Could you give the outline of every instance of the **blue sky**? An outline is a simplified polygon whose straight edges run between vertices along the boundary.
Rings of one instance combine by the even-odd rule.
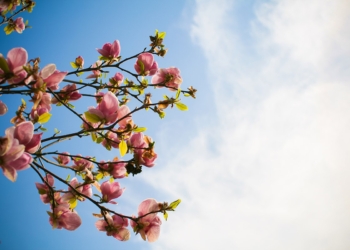
[[[20,46],[26,48],[30,58],[40,57],[42,66],[54,62],[60,70],[70,70],[69,62],[79,55],[83,56],[87,65],[95,61],[98,55],[95,49],[118,38],[121,43],[123,57],[138,52],[149,44],[148,36],[156,29],[167,32],[165,43],[169,49],[168,56],[157,61],[161,67],[178,66],[184,79],[183,89],[193,85],[199,90],[196,101],[185,99],[190,111],[168,110],[166,119],[162,120],[150,113],[142,114],[134,119],[149,128],[148,134],[154,138],[159,159],[156,166],[139,176],[120,181],[127,190],[119,200],[118,210],[133,215],[142,200],[152,197],[160,201],[170,201],[181,198],[182,203],[163,225],[159,240],[151,245],[136,236],[124,244],[98,231],[94,228],[93,207],[85,202],[76,207],[84,222],[75,232],[51,229],[46,212],[49,208],[40,202],[34,183],[39,179],[31,170],[20,172],[17,183],[11,183],[2,176],[0,183],[3,194],[0,222],[0,247],[7,249],[59,249],[63,247],[91,249],[99,248],[146,249],[348,249],[350,245],[349,182],[350,149],[349,144],[350,65],[349,4],[347,0],[269,1],[198,0],[194,1],[152,1],[131,3],[126,1],[104,1],[103,6],[95,1],[87,1],[83,7],[76,1],[60,6],[47,2],[38,2],[32,14],[25,16],[33,27],[22,34],[0,35],[2,43],[0,53],[6,54],[9,49]],[[85,140],[62,145],[73,153],[82,150],[88,154],[112,159],[114,155],[99,148],[83,147]],[[64,132],[79,124],[53,116],[52,123]],[[0,97],[9,103],[10,113],[15,111],[17,100]],[[8,115],[0,118],[2,132],[8,127]],[[91,104],[82,103],[76,106],[82,111]]]

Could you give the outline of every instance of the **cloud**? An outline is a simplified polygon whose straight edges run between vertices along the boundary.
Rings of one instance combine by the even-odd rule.
[[[152,179],[144,178],[146,182],[163,191],[165,196],[183,199],[176,212],[169,215],[169,222],[164,223],[159,242],[151,246],[156,249],[348,249],[350,245],[349,235],[350,229],[350,184],[348,180],[350,173],[350,112],[349,58],[350,52],[348,45],[349,35],[346,30],[350,23],[348,15],[349,5],[347,1],[288,1],[250,2],[197,0],[191,31],[192,38],[201,48],[206,57],[210,80],[216,86],[212,90],[219,119],[215,126],[198,128],[197,136],[190,140],[187,146],[179,150],[175,144],[170,151],[178,153],[168,155],[172,160],[162,164],[166,166],[152,174]],[[254,13],[248,18],[238,16],[240,12]],[[159,149],[159,154],[166,154],[166,150]],[[239,24],[250,29],[241,29]]]

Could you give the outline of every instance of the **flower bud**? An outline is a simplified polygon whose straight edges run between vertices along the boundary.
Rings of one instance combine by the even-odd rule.
[[[0,115],[3,115],[7,113],[8,109],[6,105],[6,104],[1,101],[0,102]]]

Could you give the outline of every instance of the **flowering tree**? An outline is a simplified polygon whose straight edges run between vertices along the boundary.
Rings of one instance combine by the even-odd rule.
[[[196,89],[190,87],[186,90],[179,89],[182,82],[179,68],[174,67],[160,68],[154,56],[165,56],[166,52],[163,42],[166,33],[156,31],[155,35],[150,37],[151,42],[150,47],[132,56],[124,58],[121,55],[121,46],[118,39],[111,43],[106,43],[98,50],[99,60],[84,68],[84,58],[80,56],[70,63],[74,70],[70,72],[58,70],[53,63],[40,68],[40,58],[28,59],[27,51],[23,48],[14,48],[8,51],[6,58],[0,53],[0,95],[24,96],[20,104],[11,121],[15,125],[6,129],[4,136],[0,138],[0,166],[5,176],[11,181],[16,181],[18,171],[30,168],[36,172],[42,181],[36,184],[42,202],[49,205],[49,222],[53,228],[74,230],[82,224],[76,209],[79,202],[89,201],[97,207],[93,215],[98,218],[95,225],[97,229],[121,241],[129,240],[130,234],[128,229],[129,223],[134,232],[150,242],[154,242],[159,237],[161,221],[157,213],[162,213],[166,220],[168,216],[168,211],[174,211],[180,200],[169,203],[148,199],[142,201],[138,208],[137,215],[125,215],[106,207],[105,204],[116,204],[115,200],[122,195],[125,189],[116,180],[140,174],[143,166],[152,169],[157,158],[154,140],[143,133],[147,129],[134,123],[133,116],[141,110],[149,110],[158,114],[161,119],[165,117],[165,109],[174,106],[183,111],[187,110],[187,106],[181,102],[180,96],[195,98]],[[62,152],[55,148],[59,143],[66,143],[71,139],[78,139],[91,136],[91,143],[107,150],[115,150],[120,154],[111,161],[83,155],[78,152]],[[3,19],[2,24],[7,24],[4,32],[24,30],[16,23],[23,23],[23,19],[17,22],[11,18],[24,10],[31,10],[35,3],[31,1],[0,0],[0,9]],[[53,115],[52,104],[73,114],[77,121],[74,133],[62,134],[57,128],[52,134],[45,126]],[[71,104],[84,98],[90,100],[92,106],[80,112]],[[171,91],[161,100],[153,102],[150,87],[153,92],[165,89]],[[56,173],[58,168],[71,172],[66,179]],[[0,116],[8,112],[6,104],[0,100]],[[131,69],[123,65],[131,60],[134,65]],[[60,182],[65,188],[56,188],[55,183]],[[13,14],[17,6],[23,5],[21,9]],[[130,110],[130,104],[135,104],[134,108]],[[71,179],[70,174],[76,176]]]

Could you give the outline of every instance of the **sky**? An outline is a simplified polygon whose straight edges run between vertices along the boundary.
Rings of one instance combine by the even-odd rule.
[[[141,175],[121,180],[121,185],[126,187],[126,191],[118,200],[118,211],[136,215],[138,203],[152,197],[159,201],[172,201],[180,198],[182,202],[174,213],[170,213],[167,221],[163,221],[160,238],[154,243],[143,242],[139,235],[131,237],[130,242],[120,242],[95,229],[94,207],[85,203],[79,204],[77,210],[83,221],[82,227],[73,232],[51,229],[46,212],[49,208],[40,201],[34,183],[40,181],[32,170],[21,171],[15,184],[0,176],[0,186],[2,190],[0,225],[0,248],[9,249],[60,249],[64,246],[79,249],[111,248],[128,249],[262,249],[270,250],[279,249],[350,249],[350,215],[350,184],[348,180],[350,175],[350,131],[350,84],[350,36],[348,29],[350,22],[350,3],[346,0],[293,0],[266,1],[258,0],[183,0],[162,2],[154,0],[147,2],[105,1],[103,6],[95,1],[75,2],[60,6],[39,0],[32,14],[25,16],[33,27],[22,34],[0,35],[1,42],[0,53],[5,54],[13,47],[26,47],[30,58],[41,57],[41,65],[55,63],[60,70],[71,70],[68,63],[81,54],[87,65],[94,62],[98,55],[95,48],[100,48],[105,42],[120,41],[124,58],[137,53],[149,44],[148,37],[155,29],[168,32],[164,42],[170,50],[165,58],[156,59],[161,67],[175,66],[180,68],[183,80],[182,89],[193,86],[198,90],[196,100],[183,99],[190,109],[186,112],[168,110],[164,121],[149,112],[133,117],[138,124],[149,127],[147,133],[156,141],[157,165],[144,171]],[[74,140],[59,147],[74,152],[82,149],[86,154],[113,159],[113,153],[99,148],[83,146],[88,140]],[[52,124],[64,132],[81,125],[63,114],[52,118]],[[10,114],[16,110],[17,101],[1,96],[0,100],[8,101]],[[8,116],[1,117],[1,132],[10,126]],[[95,105],[84,101],[75,106],[82,113],[86,107]]]

